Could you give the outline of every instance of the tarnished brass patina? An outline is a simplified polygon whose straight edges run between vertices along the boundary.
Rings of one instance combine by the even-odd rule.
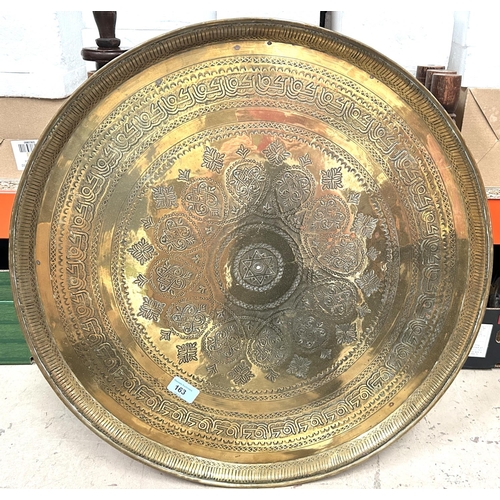
[[[41,138],[19,187],[12,228],[12,274],[20,318],[37,363],[63,400],[86,424],[119,449],[151,465],[192,480],[219,485],[267,486],[299,483],[341,471],[387,445],[415,423],[443,393],[465,361],[480,324],[491,272],[489,223],[483,186],[455,127],[435,99],[399,67],[371,49],[327,30],[278,21],[237,20],[193,26],[162,36],[124,54],[98,72],[75,93]]]

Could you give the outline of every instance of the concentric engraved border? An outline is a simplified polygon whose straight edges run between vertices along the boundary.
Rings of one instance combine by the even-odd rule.
[[[182,477],[209,484],[232,486],[271,486],[291,484],[319,478],[349,467],[389,444],[416,423],[442,395],[462,366],[474,341],[485,307],[491,272],[491,232],[485,191],[476,167],[456,128],[439,104],[410,76],[396,64],[363,45],[330,31],[289,22],[262,20],[233,20],[192,26],[166,34],[128,52],[105,67],[78,89],[49,125],[33,152],[18,189],[11,226],[11,276],[17,310],[26,338],[40,369],[64,402],[81,420],[106,440],[134,458]],[[140,71],[177,53],[225,41],[257,40],[299,45],[334,56],[365,71],[384,84],[421,117],[449,158],[467,214],[470,261],[469,277],[454,331],[437,364],[410,398],[380,424],[358,438],[334,449],[292,461],[249,465],[204,459],[171,450],[154,442],[128,427],[104,409],[81,385],[66,363],[56,345],[44,316],[44,307],[36,277],[35,240],[44,188],[55,160],[75,129],[96,103]]]

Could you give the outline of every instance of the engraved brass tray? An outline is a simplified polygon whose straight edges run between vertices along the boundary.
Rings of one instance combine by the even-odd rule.
[[[143,462],[188,479],[216,485],[261,486],[294,484],[339,472],[380,450],[411,427],[441,396],[465,361],[481,321],[491,273],[490,234],[484,187],[455,126],[431,95],[402,69],[373,50],[327,30],[279,21],[237,20],[193,26],[164,35],[130,51],[100,70],[76,91],[45,132],[34,151],[19,188],[12,225],[11,270],[20,319],[37,364],[69,408],[105,440]]]

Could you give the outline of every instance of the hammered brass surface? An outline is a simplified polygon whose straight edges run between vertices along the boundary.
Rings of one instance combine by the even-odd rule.
[[[341,471],[387,445],[417,421],[441,395],[464,362],[480,323],[491,270],[489,222],[483,186],[455,127],[431,95],[392,62],[368,48],[326,30],[279,21],[239,20],[192,26],[147,42],[104,67],[75,93],[40,140],[20,185],[12,228],[12,269],[19,316],[38,365],[65,402],[83,421],[119,449],[154,466],[192,480],[221,485],[261,486],[293,484]]]

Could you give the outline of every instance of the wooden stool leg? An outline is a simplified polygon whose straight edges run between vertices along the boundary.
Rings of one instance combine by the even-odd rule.
[[[117,15],[117,11],[93,11],[94,19],[97,25],[99,36],[96,40],[97,47],[91,47],[83,48],[81,52],[82,58],[87,61],[95,61],[97,70],[101,68],[110,61],[128,50],[120,48],[120,39],[116,38],[115,33]]]

